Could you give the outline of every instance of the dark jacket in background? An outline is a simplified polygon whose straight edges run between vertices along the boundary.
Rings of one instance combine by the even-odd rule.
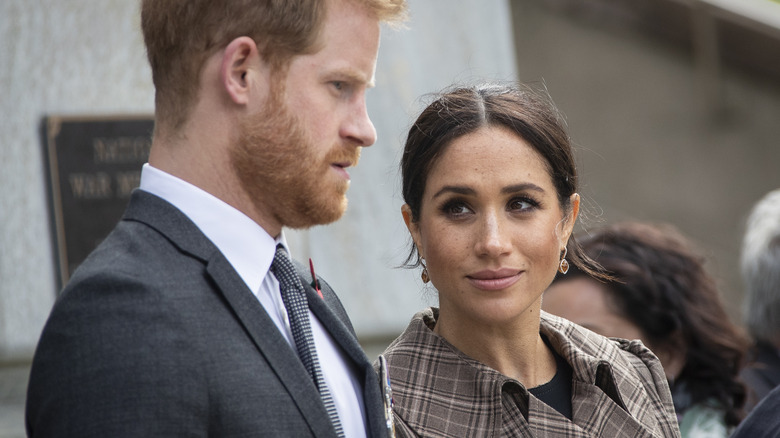
[[[745,407],[746,412],[752,410],[755,405],[775,388],[780,386],[780,351],[772,346],[765,343],[758,343],[751,354],[748,364],[740,373],[740,377],[748,388],[748,395]]]
[[[770,392],[750,413],[740,424],[730,438],[776,438],[780,437],[780,385]]]

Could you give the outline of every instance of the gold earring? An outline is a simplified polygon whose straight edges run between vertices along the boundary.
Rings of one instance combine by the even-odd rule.
[[[568,271],[570,266],[569,267],[569,263],[565,258],[567,254],[567,249],[565,246],[564,249],[563,254],[560,261],[558,270],[560,273],[565,275]]]
[[[420,259],[422,260],[420,262],[423,268],[423,269],[421,273],[421,278],[423,282],[423,283],[427,284],[430,280],[426,265],[425,266],[424,259]]]

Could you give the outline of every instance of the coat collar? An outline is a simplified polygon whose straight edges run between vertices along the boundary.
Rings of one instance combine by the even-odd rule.
[[[429,417],[446,414],[452,407],[439,412],[421,412],[423,405],[436,407],[437,399],[431,392],[452,391],[460,401],[469,400],[474,410],[465,407],[462,411],[468,417],[460,427],[449,424],[448,428],[462,427],[465,434],[478,430],[500,431],[504,397],[510,397],[526,419],[525,426],[531,433],[539,419],[529,418],[529,410],[549,417],[553,410],[534,397],[518,382],[467,356],[431,330],[439,309],[431,308],[416,314],[405,332],[388,349],[387,359],[391,364],[391,382],[397,399],[396,410],[404,421],[415,430],[430,430]],[[647,406],[651,399],[643,385],[655,379],[645,365],[637,366],[619,350],[628,350],[634,354],[653,355],[640,344],[608,340],[560,318],[542,312],[540,332],[548,337],[553,348],[573,367],[572,391],[574,422],[562,422],[555,427],[564,427],[568,436],[610,436],[610,428],[616,424],[633,436],[653,436],[649,431],[658,430],[658,420]],[[637,369],[645,369],[646,374],[637,379]],[[452,375],[457,375],[458,379],[454,383]]]
[[[644,362],[658,360],[639,340],[629,341],[618,339],[605,340],[602,336],[554,315],[542,312],[541,317],[540,332],[548,337],[553,348],[571,364],[573,371],[573,398],[575,402],[574,410],[580,409],[579,415],[586,417],[594,414],[596,410],[603,409],[606,405],[597,403],[577,406],[577,390],[584,395],[589,393],[600,398],[608,399],[621,410],[614,410],[615,415],[626,416],[626,420],[635,423],[636,431],[635,436],[641,436],[641,429],[656,430],[658,426],[658,420],[654,413],[642,407],[652,398],[647,392],[644,381],[658,382],[659,378],[665,383],[665,377],[653,373]],[[638,372],[644,374],[641,379],[635,378]],[[583,396],[580,400],[588,399]]]

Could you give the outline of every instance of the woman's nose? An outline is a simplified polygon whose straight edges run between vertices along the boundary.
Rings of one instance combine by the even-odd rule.
[[[508,252],[510,248],[510,239],[506,232],[498,213],[491,213],[485,215],[480,226],[480,231],[477,242],[477,252],[481,255],[492,257],[497,257]]]

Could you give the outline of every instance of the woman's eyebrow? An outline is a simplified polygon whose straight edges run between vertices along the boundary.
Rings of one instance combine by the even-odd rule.
[[[539,192],[543,193],[545,190],[541,187],[533,183],[519,183],[521,184],[516,184],[508,186],[502,188],[501,192],[505,194],[512,193],[520,192],[530,190]]]
[[[446,193],[454,193],[464,195],[475,195],[476,191],[470,187],[464,186],[447,185],[443,187],[431,197],[434,199]],[[520,183],[504,187],[501,191],[504,194],[515,193],[530,190],[544,193],[545,190],[541,187],[533,183]]]
[[[446,193],[455,193],[465,195],[472,195],[477,194],[475,190],[469,187],[463,186],[455,186],[449,185],[444,187],[434,194],[432,198],[434,199]]]

